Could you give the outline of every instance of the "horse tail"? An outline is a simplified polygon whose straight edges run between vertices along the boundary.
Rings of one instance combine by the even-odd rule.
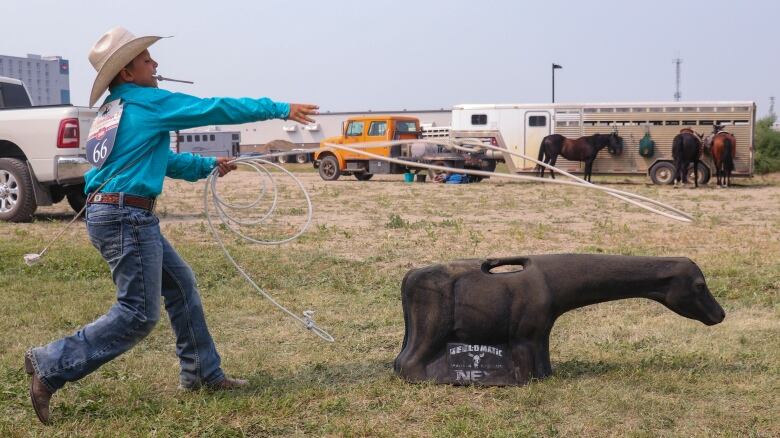
[[[546,153],[546,145],[548,141],[548,137],[544,137],[540,143],[538,155],[537,160],[539,162],[544,162],[544,158]],[[540,176],[543,177],[544,173],[545,167],[538,163],[535,167],[535,171],[540,173]]]
[[[724,149],[723,156],[724,170],[729,172],[734,170],[735,168],[732,152],[732,144],[731,140],[728,136],[724,136],[723,141]]]
[[[681,156],[683,141],[683,136],[679,134],[674,137],[672,147],[672,155],[673,159],[677,159]]]
[[[546,147],[545,147],[548,140],[548,137],[544,137],[540,145],[538,154],[537,161],[543,161],[545,153],[546,153]],[[536,166],[540,167],[542,166],[538,165]]]

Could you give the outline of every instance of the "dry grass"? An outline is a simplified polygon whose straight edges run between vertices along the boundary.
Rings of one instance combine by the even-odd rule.
[[[67,386],[54,397],[54,426],[42,428],[30,409],[20,360],[26,347],[51,341],[102,314],[114,300],[107,268],[88,242],[82,225],[75,227],[41,267],[25,268],[20,255],[37,250],[70,216],[61,205],[41,210],[33,224],[0,224],[2,301],[0,327],[0,434],[4,436],[44,435],[383,436],[780,436],[780,232],[780,175],[738,181],[735,189],[676,189],[644,185],[644,181],[602,177],[600,181],[667,201],[697,216],[695,225],[683,225],[649,215],[599,194],[556,187],[488,181],[470,185],[403,184],[399,175],[359,183],[350,177],[326,184],[309,171],[300,173],[315,205],[314,224],[298,241],[278,247],[248,245],[229,238],[231,250],[266,289],[294,310],[315,309],[318,322],[338,339],[329,345],[296,326],[242,282],[208,235],[202,215],[202,185],[168,181],[159,209],[165,233],[197,272],[210,325],[228,372],[250,378],[253,389],[236,394],[182,393],[176,390],[177,365],[169,325],[163,322],[140,346],[81,381]],[[582,252],[690,257],[702,267],[713,292],[729,314],[725,322],[712,328],[680,317],[651,301],[635,300],[608,303],[571,312],[560,319],[551,337],[554,377],[520,388],[482,388],[408,384],[393,376],[391,362],[400,349],[403,331],[399,284],[408,269],[451,259],[554,252]],[[241,172],[224,179],[225,196],[246,192],[252,182]],[[289,221],[301,220],[292,191],[285,199]]]

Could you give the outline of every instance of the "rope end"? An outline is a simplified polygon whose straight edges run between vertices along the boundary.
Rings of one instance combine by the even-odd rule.
[[[24,260],[27,265],[28,266],[32,266],[40,262],[41,260],[41,254],[36,254],[32,253],[30,254],[26,254],[23,256]]]

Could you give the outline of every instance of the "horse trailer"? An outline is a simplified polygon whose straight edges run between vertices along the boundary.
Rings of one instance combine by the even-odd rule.
[[[171,143],[170,146],[171,150],[177,153],[193,153],[201,156],[222,157],[234,157],[239,155],[240,135],[240,131],[212,131],[186,130],[188,131],[170,132]]]
[[[471,104],[457,105],[453,108],[451,132],[452,137],[484,137],[487,132],[499,132],[507,149],[534,158],[538,157],[540,144],[546,135],[559,134],[571,138],[616,132],[622,137],[624,146],[622,154],[613,156],[605,150],[600,152],[592,167],[595,174],[632,175],[645,174],[658,184],[671,184],[673,180],[672,140],[682,129],[687,128],[705,136],[712,134],[714,125],[722,125],[724,130],[733,134],[737,140],[734,176],[752,176],[754,169],[753,141],[756,106],[752,101],[722,102],[661,102],[570,104]],[[534,162],[506,154],[505,161],[512,172],[533,172],[536,166]],[[706,152],[701,160],[699,182],[706,183],[715,173],[711,157]],[[583,171],[583,163],[559,157],[555,166],[575,174]],[[640,142],[648,134],[654,143],[651,153],[640,154]]]

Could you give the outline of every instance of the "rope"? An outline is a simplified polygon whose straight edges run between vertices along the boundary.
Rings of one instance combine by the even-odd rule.
[[[283,167],[266,159],[268,155],[262,157],[242,158],[230,161],[236,165],[248,167],[263,177],[260,192],[255,200],[247,204],[232,204],[225,201],[218,193],[218,168],[214,169],[208,177],[204,189],[203,201],[208,227],[227,259],[254,289],[278,308],[326,341],[335,342],[334,338],[326,331],[318,326],[313,318],[314,310],[305,310],[300,317],[279,303],[269,294],[261,288],[257,284],[240,264],[231,255],[214,225],[210,207],[211,203],[222,225],[226,225],[227,229],[241,238],[254,243],[268,245],[276,245],[285,243],[293,240],[300,236],[311,224],[313,213],[312,203],[308,193],[299,179]],[[279,239],[256,239],[242,232],[236,225],[245,225],[260,226],[266,223],[276,210],[278,206],[278,197],[277,182],[274,176],[266,166],[279,170],[294,181],[305,197],[307,206],[307,212],[304,224],[291,236]],[[230,214],[229,210],[245,211],[257,207],[269,193],[272,198],[271,204],[258,220],[241,220]]]
[[[391,162],[409,167],[413,167],[480,176],[495,177],[525,181],[531,181],[572,186],[605,192],[625,202],[630,203],[653,213],[675,220],[688,223],[694,221],[692,216],[674,207],[656,200],[633,193],[593,184],[565,171],[532,158],[520,153],[510,151],[490,145],[485,145],[475,140],[464,140],[463,143],[473,146],[472,148],[466,148],[453,143],[427,139],[428,140],[399,140],[350,144],[350,146],[328,142],[323,142],[324,146],[359,154],[376,159]],[[557,171],[576,181],[562,181],[531,176],[467,169],[454,168],[427,164],[378,155],[361,149],[408,144],[412,143],[424,143],[438,145],[443,145],[448,148],[471,152],[477,151],[476,147],[492,150],[516,156],[532,161],[549,169]],[[674,213],[668,213],[643,204],[639,201],[650,203]],[[306,151],[318,151],[322,148]]]
[[[482,143],[473,139],[464,139],[459,142],[415,139],[350,144],[349,146],[324,141],[321,148],[268,154],[257,157],[240,158],[230,161],[238,166],[248,167],[261,176],[262,182],[257,198],[246,204],[229,203],[218,193],[218,168],[213,169],[207,178],[203,193],[204,211],[210,231],[227,259],[254,289],[278,308],[300,323],[306,328],[328,342],[335,342],[334,338],[326,331],[318,326],[313,318],[314,310],[305,310],[300,317],[279,303],[258,285],[230,253],[212,221],[212,209],[226,229],[244,240],[263,245],[278,245],[292,241],[304,233],[311,223],[313,215],[313,208],[310,196],[299,179],[285,168],[269,160],[275,157],[305,153],[319,152],[332,148],[356,153],[372,158],[405,166],[473,175],[572,186],[604,192],[623,201],[668,218],[684,222],[692,222],[693,217],[678,209],[650,198],[629,192],[595,185],[567,172],[520,153]],[[466,152],[477,152],[485,149],[503,153],[529,160],[551,170],[557,171],[574,181],[563,181],[522,175],[453,168],[416,162],[378,155],[361,149],[408,144],[413,143],[426,143]],[[267,223],[279,206],[279,194],[275,175],[268,168],[276,169],[293,180],[305,198],[307,206],[306,219],[297,231],[288,237],[273,239],[257,239],[248,235],[238,228],[242,226],[261,226]],[[243,212],[258,208],[270,193],[272,200],[266,211],[258,219],[250,220],[241,219],[228,212],[232,211]],[[39,261],[48,249],[82,213],[84,209],[38,254],[25,254],[25,263],[31,266]],[[674,213],[674,214],[645,205],[643,201]],[[114,177],[107,179],[96,191],[100,189]]]

